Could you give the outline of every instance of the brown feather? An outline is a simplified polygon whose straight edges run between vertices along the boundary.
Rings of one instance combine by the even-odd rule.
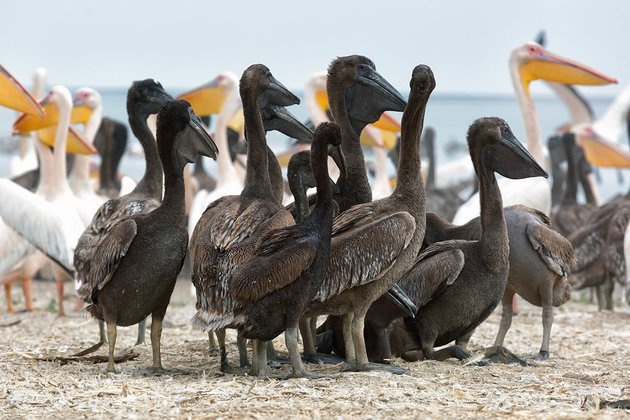
[[[85,277],[85,281],[76,293],[88,303],[94,303],[97,292],[103,288],[112,277],[121,261],[127,252],[137,233],[137,226],[135,220],[131,219],[127,219],[117,224],[103,239],[97,247],[93,255],[89,271]]]
[[[345,223],[339,224],[337,233],[332,240],[333,251],[326,277],[315,300],[322,302],[351,288],[369,283],[379,278],[386,273],[395,261],[398,255],[408,246],[416,228],[415,220],[408,212],[396,212],[362,225],[354,224],[347,219]],[[392,238],[392,241],[382,241],[377,238]],[[369,214],[369,209],[355,214]],[[352,210],[357,207],[372,207],[370,206],[355,206]]]

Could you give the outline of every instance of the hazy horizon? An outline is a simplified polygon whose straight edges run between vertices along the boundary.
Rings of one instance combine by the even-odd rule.
[[[626,21],[630,11],[630,2],[574,2],[566,0],[550,2],[539,0],[518,3],[495,0],[456,3],[395,1],[385,4],[373,0],[340,2],[322,0],[316,3],[305,3],[283,0],[272,3],[198,2],[183,0],[176,2],[121,1],[93,2],[74,0],[43,2],[25,0],[3,4],[4,23],[0,28],[1,63],[28,87],[31,83],[32,73],[39,65],[48,69],[49,85],[90,86],[105,88],[124,88],[134,80],[152,77],[172,89],[188,89],[208,81],[221,71],[230,70],[238,74],[251,63],[262,62],[290,89],[303,89],[305,81],[311,73],[325,69],[335,56],[357,53],[367,55],[375,62],[380,73],[402,92],[407,91],[411,71],[416,64],[424,63],[432,66],[437,82],[436,94],[510,95],[512,88],[507,62],[512,49],[532,39],[540,29],[546,29],[550,51],[587,65],[619,80],[619,86],[583,87],[584,95],[613,97],[628,81],[630,27]],[[550,94],[541,82],[532,84],[534,94]]]

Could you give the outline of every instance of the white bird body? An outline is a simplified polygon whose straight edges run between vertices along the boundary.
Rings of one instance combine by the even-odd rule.
[[[389,173],[387,153],[384,148],[378,147],[372,147],[375,164],[375,175],[372,187],[372,200],[378,200],[390,196],[392,192],[392,189],[389,178]],[[366,127],[368,130],[370,127]]]
[[[105,200],[95,192],[93,183],[89,176],[89,156],[85,155],[76,155],[72,172],[68,178],[68,182],[76,198],[75,204],[80,215],[83,223],[86,227],[91,221],[92,217]],[[84,132],[84,136],[88,143],[92,145],[102,120],[103,110],[101,95],[96,90],[89,88],[82,88],[77,91],[75,102],[79,101],[91,108],[92,113],[85,126]]]
[[[44,196],[33,193],[6,179],[0,180],[0,191],[4,199],[0,207],[0,215],[5,222],[36,247],[69,271],[73,271],[73,258],[74,248],[85,226],[77,210],[74,197],[66,177],[66,138],[69,126],[72,103],[69,91],[64,86],[55,86],[50,95],[50,101],[58,108],[59,118],[55,138],[55,149],[53,153],[50,182],[42,187]],[[41,178],[46,179],[45,173]]]

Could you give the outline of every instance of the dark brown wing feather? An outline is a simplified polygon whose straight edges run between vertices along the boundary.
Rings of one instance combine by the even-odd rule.
[[[102,289],[112,277],[122,259],[126,254],[137,233],[137,227],[136,222],[132,219],[128,219],[119,223],[104,237],[95,250],[90,266],[90,270],[85,277],[85,280],[77,292],[87,303],[93,302],[94,297],[98,291]]]
[[[455,282],[462,270],[465,264],[465,259],[464,252],[457,247],[463,242],[456,240],[437,243],[430,246],[417,257],[412,267],[403,277],[399,283],[400,287],[405,291],[419,309],[432,299],[440,295],[449,286]]]
[[[571,243],[562,235],[542,224],[527,224],[526,231],[529,240],[532,246],[538,253],[540,257],[550,270],[561,276],[566,277],[576,262],[575,254]]]
[[[333,231],[331,259],[327,274],[322,286],[315,299],[322,302],[349,289],[366,284],[378,278],[390,268],[400,253],[408,246],[416,228],[415,220],[409,213],[401,211],[371,220],[368,216],[373,213],[372,206],[355,206],[343,213],[338,217],[347,216],[352,211],[360,207],[367,207],[354,213],[363,223],[345,218],[341,221],[335,220]]]
[[[626,263],[624,253],[624,240],[627,227],[630,220],[630,205],[625,205],[619,209],[612,219],[609,227],[606,241],[607,245],[606,254],[606,266],[608,273],[613,280],[621,284],[626,284],[627,280],[626,273]]]
[[[89,273],[92,259],[97,247],[104,237],[120,222],[128,219],[135,215],[146,214],[157,208],[161,204],[157,199],[125,196],[120,198],[109,200],[102,205],[95,214],[91,222],[79,239],[75,251],[74,260],[76,280],[80,288],[85,280],[85,276]]]
[[[275,230],[266,235],[254,258],[247,263],[238,267],[232,274],[230,287],[232,296],[238,299],[251,302],[256,301],[264,296],[282,288],[293,282],[312,264],[317,252],[317,235],[307,234],[299,230],[290,228]]]

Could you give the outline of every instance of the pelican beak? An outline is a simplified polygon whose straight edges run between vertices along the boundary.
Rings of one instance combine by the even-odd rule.
[[[192,130],[194,134],[193,139],[194,156],[186,156],[191,163],[196,161],[197,153],[216,160],[218,152],[218,148],[210,136],[201,120],[194,112],[192,106],[189,109],[189,126]]]
[[[375,124],[370,124],[363,129],[360,136],[361,144],[367,147],[379,147],[383,148],[387,150],[391,150],[396,144],[398,137],[396,133],[376,128]]]
[[[328,144],[328,155],[332,158],[336,165],[339,169],[341,173],[340,177],[346,177],[347,175],[345,156],[344,155],[340,144],[335,146],[336,145]]]
[[[548,178],[548,174],[536,161],[506,126],[502,131],[502,136],[501,141],[497,143],[484,148],[483,153],[484,163],[493,170],[508,178],[517,179],[540,176]]]
[[[318,105],[321,110],[325,112],[326,110],[330,108],[330,106],[327,93],[326,91],[317,91],[315,94],[315,98]]]
[[[401,125],[400,121],[387,112],[384,112],[379,119],[379,120],[371,125],[382,130],[394,133],[399,133],[401,130]]]
[[[386,292],[385,297],[400,308],[405,312],[407,316],[414,318],[418,310],[417,306],[414,303],[400,287],[398,284],[395,284]]]
[[[93,109],[88,105],[82,97],[76,96],[73,99],[73,107],[71,115],[71,124],[86,124],[89,119],[93,113]]]
[[[202,116],[216,114],[220,112],[226,100],[226,93],[220,84],[224,76],[220,75],[208,83],[187,92],[181,94],[175,99],[182,99],[188,101],[192,106],[195,113]]]
[[[593,130],[590,127],[586,129],[586,135],[578,136],[578,142],[584,151],[586,159],[593,165],[604,167],[625,168],[630,168],[630,154],[618,145],[605,139],[600,136]]]
[[[356,67],[356,83],[345,90],[345,99],[352,126],[358,135],[367,124],[376,122],[380,119],[383,112],[388,111],[403,111],[406,105],[406,101],[398,91],[374,69],[369,66]]]
[[[616,79],[604,75],[586,66],[552,53],[546,50],[539,45],[531,42],[528,47],[529,49],[529,59],[527,63],[521,66],[519,70],[521,78],[527,92],[529,84],[532,80],[541,79],[548,81],[576,85],[604,85],[614,83],[618,83]]]
[[[269,104],[280,106],[288,106],[298,104],[300,103],[299,98],[292,93],[283,85],[269,72],[267,75],[268,81],[268,86],[259,97],[258,101],[259,109],[263,109]]]
[[[49,101],[52,93],[51,91],[49,94],[39,101],[39,105],[44,111],[45,115],[42,117],[38,115],[26,114],[26,113],[19,116],[13,125],[13,130],[14,134],[29,132],[56,125],[58,118],[58,109]]]
[[[38,103],[36,99],[2,66],[0,64],[0,105],[31,115],[41,118],[45,118],[45,111]]]
[[[244,132],[244,116],[242,107],[241,106],[234,114],[230,120],[227,126],[236,132],[242,135]]]
[[[97,150],[86,140],[82,134],[77,131],[74,127],[70,126],[67,134],[66,153],[87,155],[92,154],[96,154]],[[54,148],[55,140],[56,126],[52,125],[44,128],[37,131],[38,138],[42,143]]]
[[[282,106],[278,106],[270,104],[261,110],[264,126],[266,131],[275,130],[279,131],[288,136],[302,142],[311,143],[313,138],[313,132],[307,127],[296,119],[287,109]]]

